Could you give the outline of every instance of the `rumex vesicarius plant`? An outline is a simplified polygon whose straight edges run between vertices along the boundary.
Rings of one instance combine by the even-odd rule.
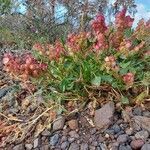
[[[115,89],[123,93],[127,93],[135,89],[141,89],[136,93],[139,94],[146,91],[148,97],[150,77],[150,40],[150,21],[144,22],[144,19],[140,20],[136,28],[134,30],[132,26],[134,19],[126,15],[126,9],[124,9],[116,14],[114,24],[110,26],[106,25],[104,15],[99,13],[91,23],[91,32],[87,32],[73,33],[69,35],[66,41],[58,39],[54,44],[47,44],[35,43],[33,47],[34,54],[25,54],[17,57],[11,54],[5,54],[3,61],[5,70],[14,75],[19,75],[23,80],[32,79],[34,78],[34,82],[38,87],[39,83],[44,87],[54,89],[48,94],[54,99],[58,99],[57,94],[62,100],[69,99],[80,99],[89,95],[88,88],[98,88],[100,86],[106,85]],[[132,93],[128,94],[133,96]]]

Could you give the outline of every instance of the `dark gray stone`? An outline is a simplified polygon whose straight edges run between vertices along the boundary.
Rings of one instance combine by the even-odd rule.
[[[53,135],[50,139],[50,145],[55,146],[58,142],[60,136],[58,135],[60,134],[57,134]]]
[[[108,102],[110,103],[105,104],[103,107],[95,111],[94,121],[96,126],[96,128],[100,129],[105,128],[105,129],[110,125],[112,124],[112,120],[114,115],[114,109],[115,111],[114,103],[112,102]]]
[[[121,130],[120,126],[116,124],[114,125],[113,125],[112,129],[113,129],[115,134],[119,133]]]
[[[73,141],[75,141],[75,138],[71,137],[69,137],[68,140],[71,144]]]
[[[79,145],[75,143],[71,143],[69,149],[70,150],[79,150],[80,149]]]
[[[125,133],[122,129],[121,131],[116,134],[115,137],[117,137]]]
[[[88,144],[86,143],[82,143],[80,149],[81,150],[88,150]]]
[[[42,136],[50,136],[51,134],[51,132],[47,130],[45,130],[42,132]]]
[[[97,146],[98,144],[98,142],[97,141],[93,141],[91,145],[93,146]]]
[[[143,131],[140,131],[135,134],[135,138],[137,139],[141,139],[145,141],[148,139],[149,135],[150,134],[146,131],[142,130]]]
[[[53,131],[55,131],[63,129],[65,121],[65,118],[62,116],[60,116],[54,121],[53,126]]]
[[[67,137],[66,136],[62,136],[61,139],[61,143],[67,141]]]
[[[69,142],[67,141],[63,142],[61,145],[61,149],[66,150],[69,146]]]
[[[150,111],[144,111],[143,114],[143,116],[148,117],[150,118]]]
[[[79,134],[75,131],[74,130],[69,132],[70,137],[77,138],[79,138]]]
[[[105,133],[110,135],[114,135],[115,133],[113,129],[107,129],[105,132]]]
[[[40,150],[50,150],[50,146],[48,145],[42,145],[40,148]]]
[[[96,133],[96,128],[92,128],[90,131],[90,132],[92,135]]]
[[[133,124],[138,126],[140,128],[147,130],[149,133],[150,131],[150,118],[141,116],[134,116],[133,119],[134,123]]]
[[[136,107],[135,109],[134,107],[133,114],[133,115],[140,116],[142,116],[142,111],[141,107]]]
[[[117,142],[121,144],[122,143],[123,143],[127,142],[129,137],[128,136],[127,134],[121,134],[123,135],[119,135],[117,139]]]
[[[99,145],[101,149],[102,150],[107,150],[107,146],[105,144],[101,143]]]
[[[98,146],[97,148],[96,146],[96,150],[100,150],[102,149]]]
[[[119,148],[119,150],[132,150],[132,149],[129,145],[125,146],[124,145],[120,145]]]

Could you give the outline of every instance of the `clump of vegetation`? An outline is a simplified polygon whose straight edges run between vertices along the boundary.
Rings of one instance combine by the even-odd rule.
[[[91,23],[92,32],[81,32],[77,34],[69,34],[67,39],[58,39],[54,44],[42,43],[35,43],[33,46],[33,56],[26,54],[26,56],[15,57],[11,54],[5,54],[3,61],[5,66],[4,69],[8,72],[24,80],[30,80],[40,88],[42,88],[47,98],[60,103],[63,104],[65,100],[84,100],[101,97],[98,92],[100,89],[108,91],[113,91],[120,94],[122,103],[126,104],[138,102],[138,103],[142,103],[145,98],[149,95],[150,72],[149,68],[150,60],[150,21],[145,22],[142,19],[138,24],[136,29],[132,29],[132,26],[134,19],[126,15],[126,9],[124,9],[117,13],[113,25],[109,26],[105,23],[105,19],[102,13],[98,14],[96,18]]]

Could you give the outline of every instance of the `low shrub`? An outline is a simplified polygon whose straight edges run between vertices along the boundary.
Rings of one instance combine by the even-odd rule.
[[[32,82],[40,88],[45,90],[47,98],[58,102],[62,104],[65,100],[77,100],[88,99],[91,95],[94,97],[93,91],[94,92],[98,93],[98,90],[110,89],[117,92],[121,95],[121,101],[125,104],[132,103],[141,93],[145,93],[143,97],[137,100],[141,103],[149,94],[150,72],[150,25],[150,21],[144,22],[144,20],[140,20],[136,28],[134,30],[132,26],[134,19],[126,15],[126,9],[121,10],[123,11],[118,12],[113,25],[109,26],[105,23],[105,19],[103,14],[98,14],[96,18],[91,23],[92,32],[83,32],[70,34],[66,40],[62,39],[58,39],[54,44],[42,43],[35,43],[33,46],[33,56],[26,54],[26,56],[15,57],[11,54],[5,54],[3,61],[4,63],[4,69],[8,72],[18,76],[23,80],[31,79]],[[128,98],[134,100],[129,102]]]

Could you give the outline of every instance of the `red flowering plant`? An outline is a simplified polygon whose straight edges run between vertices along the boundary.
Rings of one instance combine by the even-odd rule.
[[[37,77],[41,75],[45,70],[46,72],[47,66],[47,64],[38,62],[32,55],[28,53],[24,54],[23,55],[19,57],[14,55],[11,53],[5,53],[3,58],[4,70],[10,73],[11,73],[11,75],[15,76],[24,80],[28,80],[30,76],[31,77]]]
[[[126,15],[126,9],[124,9],[117,13],[115,17],[115,23],[111,26],[107,25],[104,18],[103,14],[98,14],[95,19],[91,23],[91,32],[82,32],[69,34],[66,41],[57,40],[54,44],[45,44],[37,43],[33,46],[37,59],[30,55],[29,54],[24,57],[17,57],[11,54],[5,54],[3,59],[4,65],[4,69],[8,72],[21,75],[24,78],[37,76],[42,78],[40,85],[44,84],[44,87],[51,87],[51,92],[49,92],[49,96],[54,99],[58,100],[59,99],[80,99],[85,98],[86,100],[90,93],[88,90],[92,88],[97,89],[104,85],[112,88],[121,92],[122,93],[126,93],[133,98],[131,93],[128,91],[132,91],[135,88],[142,89],[143,91],[148,89],[150,77],[150,72],[149,68],[150,60],[149,54],[150,46],[149,42],[150,36],[150,22],[145,22],[142,19],[134,30],[132,26],[134,19]],[[35,82],[37,86],[39,82],[37,78]],[[59,98],[57,97],[59,94]]]

